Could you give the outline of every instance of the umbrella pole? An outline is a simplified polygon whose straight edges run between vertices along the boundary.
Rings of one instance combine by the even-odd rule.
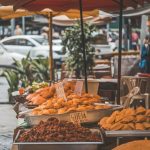
[[[48,36],[49,40],[48,38],[49,44],[49,49],[50,47],[49,52],[49,60],[50,74],[50,80],[52,81],[56,80],[54,78],[54,70],[53,61],[53,57],[52,42],[52,13],[51,11],[48,15],[48,19],[49,29],[49,35]]]
[[[88,89],[87,74],[87,69],[86,60],[86,56],[85,41],[84,29],[83,20],[83,11],[82,0],[79,0],[80,8],[80,17],[81,31],[82,45],[83,56],[84,62],[84,68],[85,82],[85,89],[86,93],[88,93]]]
[[[122,58],[122,28],[123,14],[123,8],[124,0],[120,0],[120,8],[119,23],[119,49],[118,64],[118,85],[117,100],[117,104],[120,104],[121,90],[121,64],[122,60],[121,62]]]

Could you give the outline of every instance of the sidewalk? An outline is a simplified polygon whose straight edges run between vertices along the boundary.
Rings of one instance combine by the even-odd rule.
[[[11,105],[6,105],[0,104],[0,150],[10,150],[11,144],[12,144],[13,132],[17,124],[17,121],[15,112],[13,110],[13,106]],[[6,103],[10,100],[8,100],[8,95],[7,90],[9,87],[7,83],[7,82],[4,77],[0,77],[0,102],[2,103]]]
[[[1,117],[0,122],[0,150],[9,150],[11,146],[13,134],[13,132],[17,124],[17,121],[15,112],[13,110],[11,105],[0,105],[0,117],[1,115],[0,119]]]
[[[1,92],[0,97],[0,103],[5,103],[9,102],[8,93],[8,89],[9,87],[7,82],[5,78],[0,76],[0,94]]]

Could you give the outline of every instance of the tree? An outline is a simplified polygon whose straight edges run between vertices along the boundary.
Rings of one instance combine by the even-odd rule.
[[[83,53],[81,37],[81,29],[80,24],[78,21],[75,25],[66,29],[65,34],[63,38],[63,44],[64,50],[67,54],[68,57],[67,58],[65,61],[66,67],[69,72],[69,74],[71,74],[75,71],[76,78],[82,78],[80,77],[84,75],[84,66]],[[88,75],[92,72],[92,69],[94,65],[94,62],[95,48],[91,46],[91,41],[93,37],[92,33],[96,31],[96,27],[94,25],[90,25],[86,23],[84,23],[85,44],[86,52],[86,56],[87,62],[86,60],[87,69],[86,67]]]

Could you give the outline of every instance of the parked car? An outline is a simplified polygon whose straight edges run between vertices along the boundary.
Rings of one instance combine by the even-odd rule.
[[[6,48],[1,44],[0,45],[0,76],[2,74],[4,67],[1,66],[9,66],[14,64],[15,63],[14,59],[18,61],[21,61],[24,57],[25,59],[25,56],[17,53],[12,52],[14,53],[12,53],[8,52]]]
[[[48,40],[44,39],[43,36],[37,35],[16,35],[18,36],[13,36],[6,38],[0,41],[7,49],[10,52],[14,52],[19,53],[25,55],[27,55],[30,51],[30,54],[31,58],[40,57],[48,57],[49,55],[49,45]],[[61,45],[54,45],[53,43],[53,56],[54,60],[58,60],[61,59],[61,55],[58,53],[63,50]]]

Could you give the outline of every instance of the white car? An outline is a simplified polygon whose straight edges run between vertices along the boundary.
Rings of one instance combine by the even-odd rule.
[[[25,56],[17,53],[12,52],[14,53],[9,53],[5,47],[1,44],[0,45],[0,65],[13,65],[14,63],[14,59],[18,61],[21,61],[24,57],[25,59]]]
[[[21,61],[24,57],[25,59],[25,56],[17,53],[9,53],[1,43],[0,45],[0,76],[2,74],[3,70],[5,67],[5,66],[9,66],[14,64],[15,63],[14,59],[18,61]]]
[[[48,40],[44,39],[43,36],[37,35],[18,35],[16,36],[12,36],[4,39],[0,41],[6,48],[9,52],[14,52],[19,53],[25,55],[27,55],[30,51],[30,55],[32,58],[41,57],[49,57],[49,47]],[[61,59],[61,55],[58,53],[63,50],[61,45],[54,45],[53,43],[53,57],[56,61],[57,60]]]

